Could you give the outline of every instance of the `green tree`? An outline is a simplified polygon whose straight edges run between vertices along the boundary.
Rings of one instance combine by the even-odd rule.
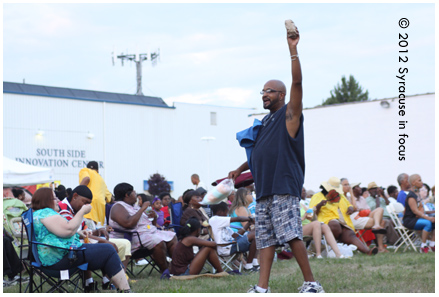
[[[327,98],[321,105],[328,105],[342,103],[360,101],[365,101],[369,100],[368,92],[366,89],[365,93],[362,88],[351,74],[348,81],[345,76],[342,76],[341,83],[337,84],[331,92],[330,90],[331,97]]]
[[[166,181],[165,177],[159,174],[160,173],[156,173],[152,175],[151,175],[148,181],[147,180],[149,187],[148,191],[151,195],[156,196],[163,192],[170,192],[170,186],[168,182]]]

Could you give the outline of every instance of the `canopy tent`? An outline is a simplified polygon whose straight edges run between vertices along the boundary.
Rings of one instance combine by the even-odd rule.
[[[18,162],[3,156],[3,187],[22,186],[28,185],[32,185],[54,181],[53,180],[54,173],[52,168],[38,167]]]

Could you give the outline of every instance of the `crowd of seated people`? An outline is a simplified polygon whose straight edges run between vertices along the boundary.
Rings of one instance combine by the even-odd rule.
[[[69,247],[72,242],[78,246],[84,246],[90,270],[102,270],[104,276],[102,288],[107,289],[111,281],[119,291],[130,292],[130,286],[125,270],[132,254],[143,247],[149,250],[162,275],[188,275],[199,274],[207,260],[219,272],[223,271],[217,257],[229,256],[239,251],[248,254],[244,263],[245,271],[257,271],[259,266],[255,241],[254,220],[255,200],[253,195],[254,185],[238,189],[221,203],[207,207],[199,204],[207,191],[202,187],[187,190],[176,201],[169,192],[164,192],[156,197],[137,193],[129,183],[120,183],[113,188],[114,198],[108,205],[108,226],[97,233],[88,230],[83,217],[91,209],[92,193],[83,185],[73,189],[61,187],[55,191],[49,188],[42,188],[36,191],[28,201],[34,212],[35,231],[38,241],[60,247]],[[401,203],[404,209],[400,216],[401,221],[406,228],[419,231],[421,235],[421,252],[435,252],[435,234],[434,187],[430,188],[417,174],[410,175],[403,173],[397,176],[398,187],[391,185],[385,189],[372,182],[367,183],[367,187],[361,187],[361,182],[351,183],[345,178],[332,177],[322,183],[318,192],[302,190],[301,212],[303,235],[313,237],[316,250],[316,258],[320,259],[322,251],[321,240],[323,235],[337,258],[344,258],[336,242],[355,245],[360,252],[369,255],[389,252],[385,247],[397,242],[398,236],[385,206],[391,203]],[[70,264],[64,251],[41,246],[38,250],[43,265],[59,269],[68,269]],[[181,227],[177,241],[177,234],[164,228],[170,219],[169,203],[183,203],[183,212],[180,223]],[[359,238],[358,230],[370,230],[377,247],[370,247]],[[16,188],[9,193],[24,202],[25,196],[22,189]],[[125,239],[124,231],[138,232],[139,236],[133,235],[130,242]],[[86,287],[94,282],[89,272],[86,278]]]

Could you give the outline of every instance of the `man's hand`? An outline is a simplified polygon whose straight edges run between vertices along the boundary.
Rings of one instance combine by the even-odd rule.
[[[248,163],[247,161],[245,162],[235,170],[234,171],[230,171],[228,175],[228,178],[233,180],[234,182],[238,176],[242,174],[241,173],[249,169]]]
[[[241,172],[237,169],[233,171],[231,171],[229,172],[228,177],[228,178],[233,180],[234,182],[239,175],[240,177]]]
[[[291,50],[292,47],[296,47],[299,41],[300,37],[299,33],[298,28],[293,25],[295,28],[295,34],[289,34],[288,29],[287,32],[287,38],[288,44]]]

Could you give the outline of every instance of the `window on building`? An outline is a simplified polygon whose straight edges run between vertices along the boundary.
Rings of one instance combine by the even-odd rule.
[[[210,117],[211,125],[217,126],[215,125],[217,125],[217,114],[216,112],[212,112],[210,113]]]

